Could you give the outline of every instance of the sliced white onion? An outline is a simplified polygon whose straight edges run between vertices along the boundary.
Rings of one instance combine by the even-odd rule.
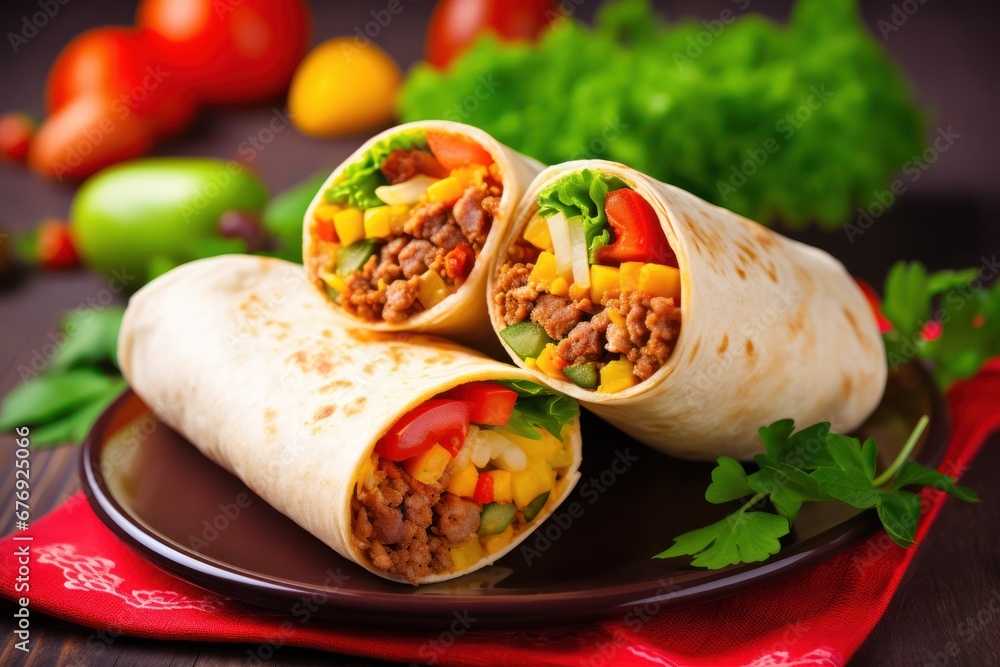
[[[383,202],[388,205],[404,205],[411,206],[417,203],[426,192],[429,186],[440,180],[423,174],[418,174],[408,180],[397,184],[380,186],[375,189],[375,195]]]
[[[561,213],[557,213],[546,219],[549,230],[556,262],[557,273],[569,281],[573,274],[571,254],[571,244],[566,220]]]
[[[448,470],[453,473],[465,469],[471,460],[474,444],[478,437],[479,428],[474,425],[470,425],[466,439],[461,447],[448,466]]]
[[[527,468],[528,461],[526,453],[519,447],[513,444],[511,444],[502,450],[498,456],[494,457],[494,463],[501,469],[510,472],[516,472],[524,470]]]
[[[570,244],[571,262],[573,278],[573,282],[582,287],[590,287],[590,273],[588,261],[588,251],[583,219],[580,215],[567,220],[568,234]]]
[[[471,450],[471,462],[479,469],[486,467],[491,459],[491,441],[488,435],[493,432],[479,429],[472,425],[466,443],[472,445]],[[472,429],[476,429],[474,438]]]

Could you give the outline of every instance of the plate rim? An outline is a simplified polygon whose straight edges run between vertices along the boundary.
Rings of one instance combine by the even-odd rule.
[[[311,585],[250,571],[180,548],[118,504],[100,471],[100,458],[105,442],[103,436],[112,418],[124,403],[137,396],[129,386],[102,412],[82,444],[79,461],[80,484],[91,507],[105,526],[132,550],[156,566],[204,590],[267,609],[286,610],[308,597],[325,596],[316,617],[332,618],[358,625],[367,625],[404,612],[410,622],[435,626],[436,615],[462,609],[478,617],[477,626],[523,625],[532,620],[568,622],[617,616],[644,605],[655,604],[659,610],[710,601],[772,583],[837,555],[874,533],[880,525],[876,515],[864,511],[779,553],[764,562],[731,566],[706,576],[706,571],[692,569],[688,574],[699,577],[698,583],[675,590],[663,590],[665,580],[682,584],[686,576],[672,576],[625,585],[600,586],[569,591],[492,595],[438,592],[426,595],[375,591],[358,592],[331,585]],[[923,364],[910,363],[902,368],[914,368],[930,399],[931,422],[921,454],[921,462],[936,467],[944,457],[950,434],[950,420],[944,397]],[[576,608],[568,612],[566,602],[573,602]]]

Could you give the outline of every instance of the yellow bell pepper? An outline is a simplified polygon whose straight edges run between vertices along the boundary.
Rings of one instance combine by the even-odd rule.
[[[568,446],[564,446],[554,457],[548,459],[547,462],[554,468],[561,468],[569,466],[573,463],[573,457],[570,449]]]
[[[522,236],[527,241],[540,250],[544,250],[551,251],[553,247],[547,221],[539,215],[534,215],[526,226]]]
[[[525,470],[512,473],[511,486],[512,498],[515,505],[520,509],[527,507],[537,496],[544,492],[542,486],[529,468]]]
[[[511,489],[512,473],[504,470],[494,470],[483,474],[493,477],[493,502],[506,503],[511,503]]]
[[[403,466],[412,477],[426,484],[434,484],[442,475],[451,459],[451,453],[439,444],[435,443],[432,447],[422,454],[403,461]]]
[[[553,280],[549,288],[549,292],[557,296],[565,297],[569,296],[569,285],[566,279],[560,276]]]
[[[560,368],[556,364],[555,345],[549,342],[536,359],[536,364],[539,371],[554,379],[565,380],[565,376]]]
[[[551,253],[543,251],[539,255],[529,275],[529,281],[541,289],[547,289],[557,277],[557,268],[555,256]]]
[[[627,322],[620,312],[613,308],[606,308],[604,312],[606,313],[610,321],[622,330],[626,330]]]
[[[320,278],[332,289],[341,294],[345,293],[347,289],[346,282],[343,277],[334,273],[325,271],[320,274]]]
[[[365,210],[363,216],[363,222],[366,238],[386,238],[390,236],[391,230],[391,217],[392,219],[391,207],[387,206],[379,206]]]
[[[453,564],[453,568],[457,571],[466,569],[475,565],[484,558],[485,553],[476,534],[472,534],[464,541],[457,546],[449,549]]]
[[[572,283],[569,288],[569,296],[575,300],[581,300],[590,296],[590,288],[579,283]]]
[[[591,268],[591,302],[604,304],[609,299],[619,296],[620,290],[619,269],[616,267],[610,267],[598,265],[593,265]]]
[[[430,269],[421,275],[420,284],[418,290],[418,298],[425,309],[429,309],[436,305],[446,298],[449,294],[449,290],[443,279],[436,271]]]
[[[465,191],[457,178],[449,176],[434,183],[427,188],[426,196],[429,202],[441,202],[450,203],[458,200]]]
[[[502,533],[485,536],[480,539],[481,544],[487,554],[491,555],[496,553],[507,547],[512,541],[514,534],[514,528],[512,522]]]
[[[331,223],[334,221],[334,215],[342,210],[341,206],[333,204],[328,204],[324,203],[317,206],[313,213],[313,217],[316,221]]]
[[[639,290],[640,286],[640,275],[641,269],[646,265],[642,262],[623,262],[620,267],[620,272],[619,276],[620,288],[622,292]]]
[[[639,289],[653,296],[672,297],[676,300],[680,298],[681,292],[680,271],[672,267],[656,264],[644,264],[641,269],[639,279]]]
[[[409,217],[410,207],[406,205],[395,205],[390,207],[390,229],[392,233],[397,235],[403,233],[403,228]]]
[[[597,391],[600,393],[616,393],[637,384],[637,379],[633,373],[634,364],[630,361],[626,359],[620,359],[608,363],[601,369],[600,374],[601,381]]]
[[[470,463],[466,468],[453,475],[446,490],[459,497],[472,498],[479,478],[479,474],[474,465]]]
[[[458,182],[463,192],[470,187],[478,187],[482,186],[487,175],[487,167],[483,165],[473,165],[473,166],[451,170],[450,176],[455,178]]]
[[[363,215],[360,209],[352,207],[338,212],[333,216],[334,226],[341,244],[346,246],[364,238],[365,234],[363,219]]]
[[[496,431],[522,449],[530,459],[538,459],[547,461],[558,456],[563,444],[560,439],[543,429],[538,430],[541,439],[535,440],[519,435],[504,427]]]

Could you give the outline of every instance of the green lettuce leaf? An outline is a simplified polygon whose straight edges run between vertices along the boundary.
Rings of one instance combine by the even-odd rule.
[[[566,176],[542,190],[538,196],[539,215],[546,218],[561,212],[566,219],[577,217],[583,218],[585,236],[587,243],[589,262],[595,263],[599,249],[612,242],[610,231],[606,228],[605,199],[608,192],[626,187],[625,183],[616,177],[604,174],[595,170],[584,169]]]
[[[339,182],[329,187],[325,193],[326,200],[332,203],[345,203],[363,209],[385,205],[375,195],[375,188],[389,183],[379,169],[385,158],[396,149],[410,150],[427,148],[426,131],[417,129],[413,129],[396,134],[373,145],[361,159],[347,166]]]
[[[561,439],[563,428],[574,421],[578,412],[578,406],[575,400],[567,396],[538,394],[531,396],[520,396],[509,420],[505,427],[524,437],[536,440],[541,438],[537,431],[541,427],[556,437]]]

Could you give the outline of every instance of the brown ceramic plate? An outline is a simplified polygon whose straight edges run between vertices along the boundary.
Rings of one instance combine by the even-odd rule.
[[[712,465],[674,460],[645,448],[589,413],[583,416],[584,454],[581,483],[556,513],[518,549],[493,566],[451,581],[417,588],[385,581],[344,559],[250,492],[241,482],[202,456],[190,443],[157,420],[130,390],[112,404],[95,426],[83,448],[81,477],[91,503],[102,520],[134,549],[163,568],[202,587],[250,603],[287,611],[307,601],[320,605],[317,615],[357,623],[396,623],[398,627],[444,627],[458,610],[477,618],[477,627],[561,623],[621,614],[638,605],[655,602],[660,609],[704,601],[769,583],[844,550],[878,529],[876,514],[833,504],[817,504],[804,507],[780,553],[764,563],[707,571],[688,566],[689,559],[653,560],[652,556],[670,545],[674,536],[720,519],[734,507],[711,505],[703,500]],[[931,414],[931,426],[916,449],[919,460],[935,466],[943,455],[948,433],[945,404],[925,371],[910,365],[891,377],[883,403],[858,433],[877,438],[883,467],[897,452],[920,415]]]

